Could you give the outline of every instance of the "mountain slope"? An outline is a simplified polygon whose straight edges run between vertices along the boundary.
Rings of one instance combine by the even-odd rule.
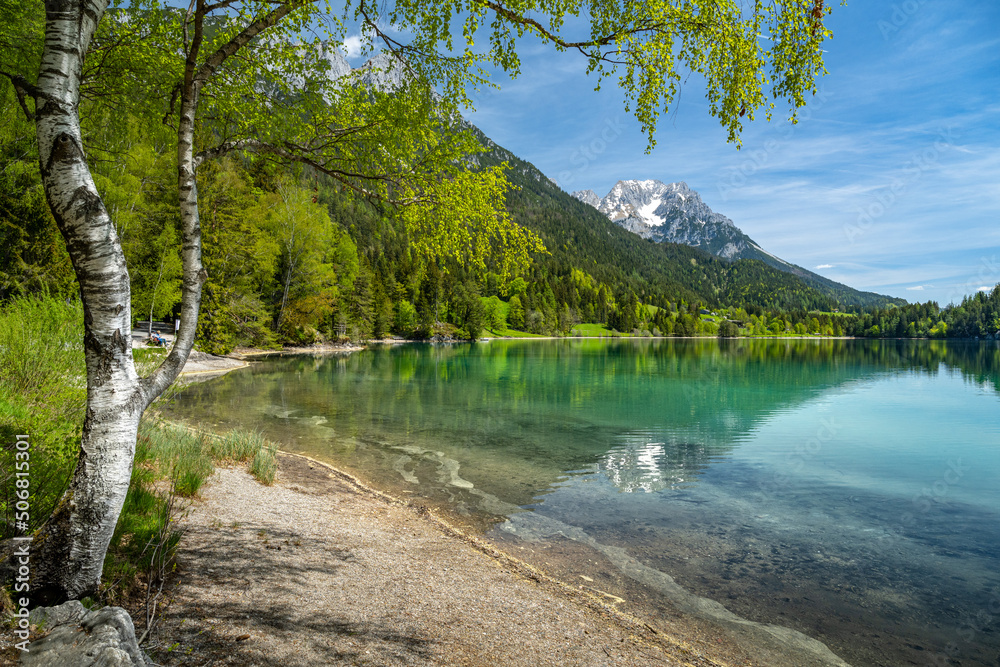
[[[738,228],[731,219],[714,211],[703,202],[699,194],[682,182],[669,184],[656,180],[621,180],[603,199],[591,190],[576,191],[571,196],[593,207],[623,228],[643,238],[662,243],[678,243],[697,248],[716,256],[729,260],[748,259],[761,261],[777,269],[797,276],[816,289],[845,305],[880,306],[892,303],[903,304],[904,300],[853,289],[790,263],[766,251]]]
[[[683,299],[689,303],[700,301],[708,305],[754,305],[768,308],[829,310],[847,305],[808,284],[796,276],[755,260],[730,261],[686,245],[645,240],[614,223],[593,207],[568,195],[536,168],[495,143],[474,127],[469,126],[488,150],[473,160],[480,166],[487,167],[506,162],[508,178],[515,188],[506,197],[513,220],[538,234],[553,255],[536,259],[550,273],[564,273],[576,268],[604,283],[630,289],[645,303],[666,304]]]
[[[621,181],[603,201],[594,192],[578,193],[577,199],[565,193],[535,167],[495,143],[474,126],[464,121],[462,125],[477,135],[488,151],[469,159],[480,168],[507,162],[509,180],[517,189],[508,194],[508,204],[515,221],[537,233],[552,253],[552,260],[543,260],[553,272],[579,268],[608,285],[627,286],[648,303],[681,299],[689,302],[749,304],[785,309],[814,308],[829,310],[839,306],[885,306],[897,299],[857,291],[811,273],[765,252],[727,218],[714,212],[684,183],[667,185],[657,181]],[[407,76],[397,61],[381,53],[354,71],[364,85],[386,90],[398,88]],[[341,72],[349,66],[338,51],[327,53],[332,72]],[[758,261],[768,266],[740,265],[729,260]]]

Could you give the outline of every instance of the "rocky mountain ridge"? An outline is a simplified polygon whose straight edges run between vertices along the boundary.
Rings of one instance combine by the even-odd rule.
[[[614,222],[639,236],[659,242],[678,243],[698,248],[725,259],[758,259],[787,272],[794,266],[765,251],[738,228],[731,219],[714,211],[703,201],[698,193],[683,182],[667,184],[655,179],[618,181],[606,197],[601,198],[590,189],[572,193],[573,197],[596,208]]]
[[[714,211],[703,201],[698,193],[683,182],[667,184],[655,179],[618,181],[605,198],[601,198],[592,189],[573,192],[572,197],[595,208],[616,224],[644,238],[663,243],[675,243],[690,246],[727,260],[751,259],[761,261],[778,270],[792,274],[830,295],[835,295],[849,303],[859,296],[861,301],[872,302],[869,293],[862,293],[782,259],[768,252],[738,228],[731,219]]]
[[[882,303],[890,298],[852,289],[787,262],[767,252],[739,229],[731,219],[712,210],[693,189],[683,182],[669,184],[650,179],[619,181],[603,199],[590,189],[574,193],[572,197],[592,207],[623,229],[653,241],[688,246],[730,261],[745,259],[759,260],[774,268],[802,279],[825,294],[848,303]],[[536,205],[546,198],[571,199],[554,182],[538,169],[497,144],[467,120],[458,119],[458,126],[471,130],[480,139],[486,151],[468,158],[474,169],[506,162],[509,173],[513,180],[537,193],[531,197]],[[340,49],[330,48],[324,55],[330,62],[330,73],[340,78],[354,78],[363,85],[385,91],[391,91],[403,86],[408,75],[404,66],[389,53],[379,53],[357,68],[351,68]]]

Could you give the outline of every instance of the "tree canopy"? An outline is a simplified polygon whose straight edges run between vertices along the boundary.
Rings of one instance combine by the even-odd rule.
[[[562,50],[578,50],[599,82],[615,80],[653,148],[657,117],[673,103],[688,72],[704,78],[709,109],[736,142],[744,121],[784,100],[793,115],[805,102],[822,70],[821,45],[826,38],[824,1],[651,0],[640,4],[622,1],[460,0],[433,3],[404,0],[389,5],[350,0],[337,9],[316,0],[190,0],[185,9],[157,0],[137,0],[108,12],[109,0],[46,0],[45,5],[0,0],[0,70],[25,117],[34,122],[41,185],[75,271],[83,307],[87,397],[79,463],[63,500],[39,532],[32,576],[38,602],[77,596],[93,591],[129,484],[139,421],[146,407],[174,381],[194,344],[204,290],[208,309],[224,301],[233,281],[217,282],[227,274],[259,283],[283,270],[281,320],[311,306],[293,292],[304,271],[323,276],[337,259],[337,242],[313,236],[331,251],[308,257],[294,237],[323,225],[299,204],[302,194],[293,183],[273,191],[284,199],[285,215],[262,211],[269,223],[240,232],[241,201],[268,206],[268,197],[247,197],[248,182],[226,166],[225,158],[250,151],[283,162],[305,164],[354,195],[399,212],[418,248],[481,272],[490,256],[501,284],[514,277],[541,246],[536,236],[511,223],[502,204],[507,185],[504,165],[472,170],[470,156],[481,148],[458,114],[471,103],[469,91],[488,84],[487,67],[520,72],[519,47],[529,38]],[[116,179],[102,180],[101,165],[127,156],[136,133],[176,152],[176,241],[181,261],[179,277],[169,251],[170,233],[142,235],[150,251],[132,268],[145,299],[134,300],[125,248],[135,209],[147,206],[142,178],[130,185],[134,193],[112,191]],[[172,351],[148,377],[139,377],[131,351],[132,308],[148,306],[155,315],[160,290],[175,290],[180,281],[181,325]],[[338,47],[357,29],[365,51],[385,48],[393,54],[387,66],[406,73],[387,87],[359,85],[355,75],[333,77],[324,50]],[[351,288],[350,309],[374,331],[389,317],[373,299],[369,273],[361,266]],[[217,255],[203,252],[203,203],[215,198],[210,212],[241,240]],[[473,283],[456,305],[470,332],[483,326],[486,314]],[[256,263],[261,275],[229,272],[230,250],[272,258]],[[421,321],[440,315],[433,272],[428,272],[426,298],[415,307]],[[541,296],[558,327],[571,317],[548,288]],[[619,295],[628,325],[642,314],[635,293]],[[547,316],[537,311],[524,314],[535,322]]]

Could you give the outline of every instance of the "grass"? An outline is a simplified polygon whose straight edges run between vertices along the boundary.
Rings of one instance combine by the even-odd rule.
[[[80,305],[57,299],[15,299],[0,307],[0,442],[14,444],[17,433],[31,435],[31,507],[29,531],[37,530],[49,516],[67,488],[78,457],[86,399],[86,388],[83,352],[83,313]],[[261,483],[272,484],[276,472],[275,446],[256,432],[233,432],[221,437],[207,436],[147,419],[140,425],[129,488],[105,561],[99,601],[110,604],[135,603],[137,596],[146,595],[156,580],[161,581],[180,538],[175,522],[181,500],[196,496],[218,462],[245,464]],[[0,445],[0,542],[14,535],[14,448]],[[133,351],[138,373],[147,373],[164,359],[166,350],[137,348]],[[0,586],[0,608],[6,591]]]
[[[177,427],[153,424],[145,420],[140,424],[139,441],[149,448],[151,461],[150,466],[155,472],[158,479],[170,479],[173,493],[183,497],[191,497],[196,495],[201,486],[214,469],[210,446],[206,437],[192,434],[186,430]]]
[[[809,311],[810,315],[825,315],[833,317],[857,317],[856,313],[846,312],[838,312],[826,311],[812,310]]]
[[[510,329],[509,328],[497,331],[489,330],[484,330],[492,336],[500,337],[521,338],[543,338],[547,336]]]
[[[214,470],[214,464],[248,463],[250,471],[261,483],[273,484],[277,446],[266,440],[260,432],[236,429],[220,436],[194,432],[174,425],[144,421],[140,426],[140,438],[149,441],[160,477],[172,479],[174,492],[185,497],[192,497]],[[255,468],[261,471],[261,476],[254,472]]]
[[[141,377],[147,375],[155,369],[163,360],[167,355],[167,350],[162,348],[133,348],[133,359],[138,373]]]
[[[82,340],[83,312],[79,304],[70,304],[58,299],[36,299],[20,298],[4,304],[0,311],[0,442],[4,443],[0,448],[0,542],[15,535],[15,502],[14,487],[15,453],[13,445],[18,434],[29,434],[31,483],[29,530],[36,530],[52,512],[67,486],[77,457],[86,401]]]
[[[124,604],[141,596],[151,578],[150,574],[162,565],[171,561],[181,536],[180,532],[172,527],[172,502],[155,491],[156,483],[161,476],[153,442],[150,438],[140,435],[137,443],[132,475],[126,499],[105,558],[100,595],[107,604]]]
[[[609,329],[602,324],[587,323],[589,324],[579,324],[573,327],[570,335],[576,335],[594,337],[623,337],[624,334]]]
[[[259,432],[253,431],[232,431],[221,437],[213,439],[210,445],[212,456],[215,460],[221,461],[244,462],[251,461],[260,450],[269,446],[267,442]]]
[[[105,560],[101,598],[109,604],[123,604],[135,600],[139,593],[156,584],[171,562],[181,535],[174,526],[178,509],[176,498],[194,498],[218,464],[245,463],[254,477],[268,486],[273,483],[277,469],[276,446],[265,439],[259,432],[238,430],[219,436],[198,433],[173,425],[144,420],[140,425],[130,487]]]
[[[252,475],[265,485],[271,485],[274,480],[277,468],[276,449],[274,446],[266,446],[257,450],[253,457],[250,466],[250,471]]]

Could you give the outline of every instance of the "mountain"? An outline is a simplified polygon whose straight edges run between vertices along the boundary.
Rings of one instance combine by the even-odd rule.
[[[669,184],[656,180],[624,180],[618,182],[603,200],[590,190],[576,192],[571,195],[594,207],[624,228],[644,238],[688,245],[727,259],[741,258],[766,260],[767,255],[728,218],[713,211],[701,199],[698,193],[682,182]]]
[[[701,302],[707,306],[726,305],[757,306],[782,310],[831,310],[835,308],[884,306],[896,301],[890,297],[861,293],[840,285],[844,298],[836,297],[807,283],[799,277],[756,260],[728,260],[687,245],[644,239],[616,224],[595,208],[567,194],[533,165],[494,142],[473,126],[469,126],[486,150],[473,158],[475,165],[485,168],[506,163],[508,181],[513,186],[507,195],[507,206],[513,221],[540,235],[550,253],[535,258],[536,269],[550,276],[567,276],[581,271],[608,286],[618,295],[633,291],[643,303],[658,305]]]
[[[847,304],[856,305],[884,305],[881,301],[902,304],[904,300],[858,291],[790,263],[766,251],[738,228],[731,219],[714,211],[703,202],[699,194],[684,182],[667,184],[652,180],[620,180],[603,199],[592,190],[583,190],[572,193],[572,197],[595,208],[619,226],[643,238],[660,243],[676,243],[698,248],[710,254],[729,260],[747,259],[761,261],[779,270],[795,275],[823,293]]]
[[[327,75],[332,79],[338,79],[350,73],[352,69],[339,45],[327,42],[319,45],[317,55],[328,63]]]
[[[334,104],[337,88],[341,85],[360,85],[385,92],[391,92],[403,86],[408,76],[401,62],[386,52],[379,52],[357,68],[352,68],[339,44],[324,42],[316,46],[312,56],[316,58],[318,66],[325,67],[325,76],[337,84],[327,95],[326,101]],[[305,84],[305,80],[301,73],[284,71],[281,75],[295,88],[301,89]],[[270,95],[276,95],[276,86],[263,80],[259,85],[261,91]],[[307,53],[306,49],[299,49],[299,58],[305,58]]]
[[[689,302],[751,304],[782,309],[812,308],[829,310],[839,305],[869,307],[904,301],[851,289],[790,264],[764,251],[724,216],[713,212],[685,183],[667,185],[657,181],[621,181],[603,200],[590,190],[570,196],[534,166],[492,141],[474,125],[463,120],[460,125],[476,134],[487,151],[469,158],[477,168],[507,163],[508,180],[516,187],[508,193],[508,206],[515,221],[538,234],[552,254],[536,259],[551,273],[570,272],[575,268],[618,290],[629,288],[648,303],[684,300]],[[400,62],[390,55],[382,52],[352,71],[340,51],[332,48],[323,54],[330,62],[330,72],[346,78],[350,73],[366,86],[390,92],[402,86],[408,74]],[[754,265],[751,260],[760,260],[765,266]]]
[[[402,88],[408,78],[408,74],[404,65],[396,58],[386,52],[379,52],[354,71],[360,75],[360,80],[363,85],[382,91],[389,92]]]

